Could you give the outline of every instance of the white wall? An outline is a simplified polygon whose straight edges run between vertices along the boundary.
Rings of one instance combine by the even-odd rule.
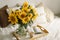
[[[49,7],[50,9],[56,13],[60,13],[60,0],[42,0],[45,6]]]
[[[45,4],[44,5],[51,9],[54,13],[60,13],[60,0],[32,0],[28,0],[30,4],[33,4],[31,5],[35,4],[35,5],[39,3],[41,1]],[[27,0],[22,1],[24,0],[0,0],[0,8],[7,4],[9,7],[16,5],[17,3],[21,4],[25,1]]]

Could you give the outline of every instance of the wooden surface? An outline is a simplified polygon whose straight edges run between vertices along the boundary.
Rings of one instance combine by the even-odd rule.
[[[42,33],[44,34],[39,34],[34,36],[31,38],[29,39],[31,40],[35,40],[35,39],[43,37],[47,35],[49,33]]]

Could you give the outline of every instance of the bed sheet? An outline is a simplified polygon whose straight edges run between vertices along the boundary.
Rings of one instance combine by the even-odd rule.
[[[52,23],[51,23],[46,27],[44,27],[48,30],[49,34],[47,36],[36,39],[39,40],[60,40],[60,18],[55,18]]]

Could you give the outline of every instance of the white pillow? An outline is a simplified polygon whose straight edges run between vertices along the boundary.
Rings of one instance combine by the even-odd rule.
[[[45,7],[44,9],[46,13],[46,16],[47,20],[49,23],[53,21],[54,19],[54,14],[50,9]]]
[[[44,7],[40,7],[36,8],[36,9],[39,15],[43,14],[44,15],[45,14]]]
[[[44,7],[42,6],[37,8],[36,9],[38,13],[38,16],[34,22],[41,24],[43,24],[47,23],[46,14],[44,10]]]
[[[18,9],[20,9],[20,7],[16,7],[12,8],[8,8],[7,11],[8,14],[12,11],[10,10],[14,11]]]

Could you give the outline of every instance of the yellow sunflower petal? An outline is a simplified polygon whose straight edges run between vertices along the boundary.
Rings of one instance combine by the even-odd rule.
[[[32,9],[35,7],[31,6],[28,8]]]
[[[37,18],[38,14],[37,13],[34,17],[33,15],[32,21],[33,21]]]
[[[28,7],[28,2],[24,2],[23,4],[23,8]]]
[[[26,8],[22,8],[22,11],[24,11],[28,13],[31,9]]]
[[[24,12],[23,12],[17,17],[22,20],[24,18],[26,17],[24,16],[28,15]]]
[[[24,24],[28,23],[30,19],[28,18],[30,17],[27,17],[23,19],[22,22]]]
[[[17,17],[20,13],[21,15],[21,10],[16,10],[15,13]]]
[[[31,12],[28,16],[29,18],[33,18],[31,17],[33,16]]]
[[[11,23],[14,24],[18,22],[18,21],[17,17],[13,14],[10,14],[8,18]]]

